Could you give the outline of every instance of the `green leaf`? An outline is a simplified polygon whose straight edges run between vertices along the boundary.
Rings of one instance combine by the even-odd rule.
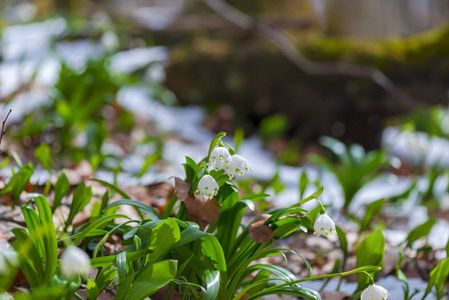
[[[405,257],[404,253],[400,251],[399,252],[399,257],[398,262],[395,268],[397,273],[397,278],[401,281],[406,285],[406,289],[408,290],[409,289],[408,284],[408,280],[404,273],[402,272],[400,268],[403,261]]]
[[[91,220],[92,223],[80,230],[79,235],[77,235],[73,242],[74,244],[78,244],[82,239],[83,238],[93,230],[98,228],[105,224],[105,223],[110,221],[116,218],[124,218],[129,219],[129,217],[125,215],[119,214],[110,214],[112,215],[107,215],[99,217],[99,218],[94,221]]]
[[[63,172],[62,172],[57,181],[55,185],[53,202],[52,207],[52,214],[60,204],[62,199],[70,188],[70,184],[68,179],[65,173]]]
[[[131,197],[129,196],[124,192],[120,189],[114,185],[105,181],[97,179],[88,179],[90,180],[98,182],[105,186],[114,192],[118,193],[120,195],[124,198],[127,199],[131,199]]]
[[[19,266],[26,278],[32,289],[37,287],[41,285],[44,277],[44,266],[41,253],[40,254],[34,242],[27,232],[23,229],[19,228],[13,228],[11,229],[16,239],[12,244],[17,253],[19,253]]]
[[[208,272],[205,277],[206,289],[204,293],[204,300],[214,300],[216,299],[220,289],[220,272],[217,270],[212,272]]]
[[[217,201],[222,204],[218,218],[216,223],[217,227],[217,231],[216,236],[223,248],[226,257],[230,257],[233,253],[232,252],[236,239],[237,234],[240,227],[242,218],[246,207],[243,203],[239,202],[238,196],[238,192],[235,190],[233,185],[224,184],[220,189]]]
[[[126,255],[127,253],[123,251],[123,252],[118,253],[116,257],[116,264],[118,272],[119,279],[119,283],[125,279],[127,275],[127,266]]]
[[[365,231],[372,220],[374,216],[376,216],[381,210],[383,206],[385,201],[384,200],[386,199],[380,199],[369,204],[367,207],[366,213],[360,224],[360,232],[361,232]]]
[[[268,279],[270,275],[270,272],[266,270],[261,270],[255,277],[252,281],[251,288],[247,290],[247,294],[250,295],[254,294],[262,290],[267,285],[265,281],[264,283],[263,280],[261,284],[261,280],[266,279]]]
[[[306,171],[304,170],[301,175],[299,179],[299,184],[298,182],[300,197],[300,199],[302,199],[304,195],[306,189],[309,182],[309,180]]]
[[[341,249],[343,253],[344,258],[345,262],[348,256],[348,245],[345,233],[340,227],[336,226],[337,235],[340,243],[340,249]]]
[[[180,246],[186,244],[210,234],[202,231],[195,227],[188,227],[188,228],[182,231],[181,234],[180,239],[175,243],[173,247],[175,247]]]
[[[446,246],[445,249],[447,257],[449,257],[449,238]]]
[[[132,285],[130,290],[127,296],[127,299],[143,299],[151,295],[156,292],[161,288],[169,283],[174,279],[177,272],[177,261],[173,260],[164,260],[148,266],[136,280]]]
[[[437,219],[434,217],[424,223],[420,225],[419,225],[412,230],[404,242],[407,241],[406,247],[410,247],[414,242],[420,238],[428,235],[436,222]]]
[[[220,140],[225,136],[226,136],[226,133],[224,132],[220,132],[214,137],[210,144],[209,148],[208,155],[207,157],[209,158],[211,153]]]
[[[15,206],[19,198],[21,193],[25,190],[33,173],[33,167],[30,163],[26,165],[21,167],[19,171],[13,175],[8,183],[2,191],[0,191],[0,196],[6,194],[7,192],[11,192],[11,198],[13,201],[13,209]]]
[[[449,258],[446,258],[446,259],[442,261],[430,272],[429,281],[425,294],[423,298],[424,299],[428,294],[431,290],[432,286],[436,286],[438,298],[439,300],[449,276]]]
[[[36,194],[29,194],[27,198],[34,198],[35,203],[39,212],[39,217],[43,227],[44,233],[43,238],[45,253],[44,259],[45,261],[45,275],[44,282],[48,283],[54,274],[56,269],[58,253],[58,248],[56,236],[56,232],[53,221],[51,209],[47,199],[40,195],[36,196]]]
[[[238,129],[237,127],[234,133],[234,149],[237,153],[240,146],[241,144],[244,140],[244,132],[243,128],[239,127]]]
[[[140,172],[138,176],[139,178],[143,176],[151,165],[152,165],[161,157],[161,153],[159,151],[155,151],[154,153],[148,156],[145,160]]]
[[[301,222],[299,218],[295,216],[290,216],[292,217],[286,217],[278,220],[274,222],[273,227],[275,228],[273,231],[273,237],[276,239],[280,239],[285,237],[291,234],[301,228],[300,225]]]
[[[321,195],[323,191],[323,187],[324,186],[320,185],[319,189],[309,196],[303,199],[297,204],[294,206],[299,206],[306,202],[307,202],[312,199],[315,199]]]
[[[128,199],[123,199],[114,202],[108,205],[103,211],[107,211],[109,209],[116,206],[125,205],[130,205],[141,211],[146,214],[153,220],[158,220],[161,218],[157,211],[153,208],[141,202],[136,201]]]
[[[117,274],[117,268],[103,268],[99,273],[97,276],[96,280],[94,281],[89,277],[88,276],[87,289],[87,300],[93,300],[97,299],[100,294],[112,281],[112,280],[116,278]]]
[[[51,170],[50,164],[51,160],[51,151],[50,147],[46,144],[40,144],[36,149],[34,154],[37,160],[39,160],[39,161],[46,170],[50,172]]]
[[[206,280],[209,280],[208,285],[208,294],[207,298],[213,297],[209,299],[222,298],[225,296],[219,297],[215,297],[215,292],[218,288],[209,281],[213,279],[212,277],[216,279],[218,275],[219,280],[215,284],[220,285],[219,292],[222,293],[224,292],[227,281],[227,266],[224,252],[222,247],[218,240],[215,236],[211,235],[207,235],[202,238],[201,248],[203,253],[210,261],[212,263],[213,269],[219,271],[219,275],[215,274],[207,275],[211,272],[208,270],[202,270],[206,272]]]
[[[35,210],[30,207],[26,205],[25,205],[21,207],[21,208],[26,224],[26,225],[31,237],[33,237],[33,241],[35,242],[37,249],[42,257],[45,253],[43,239],[41,238],[42,236],[42,228],[43,226],[39,217]]]
[[[90,261],[92,267],[102,267],[111,266],[115,264],[117,255],[112,255],[108,256],[105,256],[96,258],[92,258]],[[137,260],[145,256],[152,251],[145,249],[143,250],[137,251],[130,253],[126,253],[126,261],[129,262]]]
[[[250,200],[246,200],[247,199],[243,200],[239,200],[239,202],[244,204],[252,211],[254,211],[255,207],[254,203]]]
[[[92,188],[90,187],[86,187],[82,181],[77,187],[74,192],[73,194],[72,205],[71,203],[69,214],[65,223],[64,231],[67,231],[68,227],[71,225],[76,214],[78,214],[90,201],[92,197]]]
[[[377,266],[382,267],[383,265],[384,248],[385,244],[384,238],[381,229],[378,229],[365,238],[358,246],[356,252],[357,259],[356,262],[357,267],[372,266]],[[369,282],[367,274],[358,274],[358,286],[357,291],[361,291],[367,287]],[[374,278],[378,273],[378,271],[371,274]]]
[[[170,218],[159,223],[151,232],[151,237],[148,249],[152,250],[152,253],[149,258],[149,262],[150,264],[155,262],[162,258],[175,244],[175,243],[179,241],[181,236],[179,226],[174,218]]]

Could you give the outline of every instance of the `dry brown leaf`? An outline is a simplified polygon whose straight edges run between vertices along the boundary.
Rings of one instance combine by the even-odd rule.
[[[92,168],[91,167],[89,162],[85,160],[84,160],[74,167],[75,168],[69,169],[65,169],[64,171],[67,177],[70,184],[72,185],[76,185],[80,183],[80,182],[94,177],[94,172]]]
[[[151,295],[151,299],[154,300],[167,300],[165,299],[172,300],[180,300],[182,299],[178,292],[174,289],[168,298],[167,297],[168,294],[170,290],[170,285],[166,285],[157,291],[155,294]]]
[[[219,214],[221,208],[215,198],[209,199],[205,198],[201,196],[190,193],[189,194],[190,184],[178,178],[175,178],[175,193],[180,200],[185,204],[188,216],[190,220],[198,223],[201,227],[205,227],[204,223],[210,223],[215,224]],[[200,219],[202,222],[198,222]]]
[[[0,231],[0,241],[2,241],[7,242],[8,240],[8,238],[5,232],[1,230]]]
[[[164,213],[163,212],[168,204],[174,192],[174,190],[172,186],[166,182],[157,182],[159,183],[155,183],[148,186],[148,190],[149,198],[151,202],[151,205],[157,207],[160,213]]]
[[[273,233],[269,227],[265,224],[265,221],[271,216],[267,214],[262,214],[257,221],[249,226],[249,233],[251,237],[255,243],[261,243],[269,241],[273,239]]]
[[[345,293],[338,291],[323,291],[321,293],[323,297],[322,299],[325,300],[342,300],[347,299],[347,298],[349,295]]]

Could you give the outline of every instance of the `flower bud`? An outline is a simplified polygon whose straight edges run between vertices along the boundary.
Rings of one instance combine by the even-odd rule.
[[[198,189],[197,187],[196,193],[201,193],[201,195],[206,197],[210,199],[217,195],[219,187],[217,183],[213,177],[209,175],[204,175],[200,180],[198,184]]]
[[[239,155],[232,155],[227,163],[225,170],[228,175],[231,179],[237,175],[243,175],[245,170],[246,171],[252,170],[251,169],[246,159]]]
[[[314,224],[314,235],[324,235],[328,236],[331,234],[336,234],[336,230],[334,221],[326,214],[321,214],[316,220]]]
[[[209,166],[213,167],[216,171],[220,170],[221,169],[225,169],[226,165],[227,160],[228,161],[231,156],[228,150],[224,147],[216,147],[211,153],[209,159]]]
[[[381,286],[379,286],[374,284],[372,285],[371,285],[362,292],[361,296],[361,300],[385,300],[388,298],[389,294],[387,290]]]

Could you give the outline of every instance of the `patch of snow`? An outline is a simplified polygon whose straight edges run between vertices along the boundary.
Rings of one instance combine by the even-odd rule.
[[[44,105],[49,103],[49,98],[46,92],[35,92],[21,93],[16,96],[12,102],[6,103],[0,103],[0,115],[5,116],[11,108],[13,112],[7,120],[12,123],[21,121],[27,115],[38,108]]]
[[[149,64],[153,62],[167,62],[169,57],[168,51],[166,47],[157,46],[159,47],[141,48],[137,48],[130,50],[119,52],[111,57],[110,64],[110,70],[113,72],[121,72],[130,73]]]
[[[31,58],[39,60],[45,57],[50,48],[51,40],[55,37],[61,36],[64,32],[67,26],[66,21],[62,18],[57,18],[42,22],[23,25],[16,25],[7,27],[3,30],[2,49],[4,60],[20,60],[26,58]]]
[[[118,103],[129,111],[140,117],[152,121],[162,130],[168,132],[175,132],[188,139],[198,142],[210,142],[214,135],[200,125],[204,117],[204,109],[198,106],[180,107],[175,107],[167,106],[155,99],[151,92],[148,89],[140,87],[125,87],[120,89],[117,95],[117,99]]]
[[[427,166],[438,165],[448,167],[449,165],[449,153],[447,150],[449,146],[449,140],[438,137],[434,137],[430,138],[425,132],[417,132],[413,133],[409,132],[402,132],[397,128],[387,128],[383,131],[381,143],[384,148],[388,149],[391,154],[400,158],[416,164],[424,163]]]
[[[182,11],[183,10],[184,2],[181,0],[169,1],[165,0],[164,5],[158,6],[154,6],[140,7],[133,12],[133,16],[136,21],[145,26],[151,29],[156,30],[161,30],[167,28],[171,23],[175,21]]]
[[[427,238],[428,244],[434,249],[444,249],[446,246],[449,240],[449,222],[443,219],[438,219],[438,220],[432,228],[430,233]],[[444,257],[439,257],[439,259],[444,259],[446,256],[446,252],[442,251]]]
[[[402,194],[409,188],[410,188],[411,182],[409,178],[402,177],[398,177],[392,174],[390,174],[381,177],[370,182],[363,187],[357,192],[352,201],[350,205],[349,210],[354,213],[362,206],[383,198],[386,198]]]
[[[85,67],[86,64],[89,59],[94,59],[100,57],[101,53],[102,53],[101,49],[97,44],[86,39],[71,41],[70,42],[66,41],[57,43],[56,48],[58,54],[65,63],[71,68],[78,71],[82,71]]]
[[[385,229],[382,231],[385,239],[388,243],[395,246],[402,242],[407,238],[408,234],[406,231],[402,230]]]
[[[272,178],[276,172],[277,168],[273,155],[263,150],[261,142],[258,138],[252,137],[244,140],[241,145],[238,154],[246,158],[249,164],[253,171],[251,172],[247,172],[244,174],[250,174],[249,176],[264,180],[268,180]]]

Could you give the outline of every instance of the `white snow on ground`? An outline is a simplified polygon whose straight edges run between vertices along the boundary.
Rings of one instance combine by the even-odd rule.
[[[167,62],[169,56],[168,51],[165,47],[152,47],[148,48],[137,48],[126,51],[119,52],[113,55],[110,62],[110,70],[113,72],[121,72],[130,73],[139,69],[153,62]]]
[[[410,132],[402,132],[397,128],[386,128],[383,133],[381,142],[384,148],[389,149],[390,154],[397,156],[410,162],[418,163],[423,162],[426,166],[437,165],[448,167],[449,165],[449,145],[449,140],[438,137],[429,138],[425,132],[418,132],[414,133]]]

